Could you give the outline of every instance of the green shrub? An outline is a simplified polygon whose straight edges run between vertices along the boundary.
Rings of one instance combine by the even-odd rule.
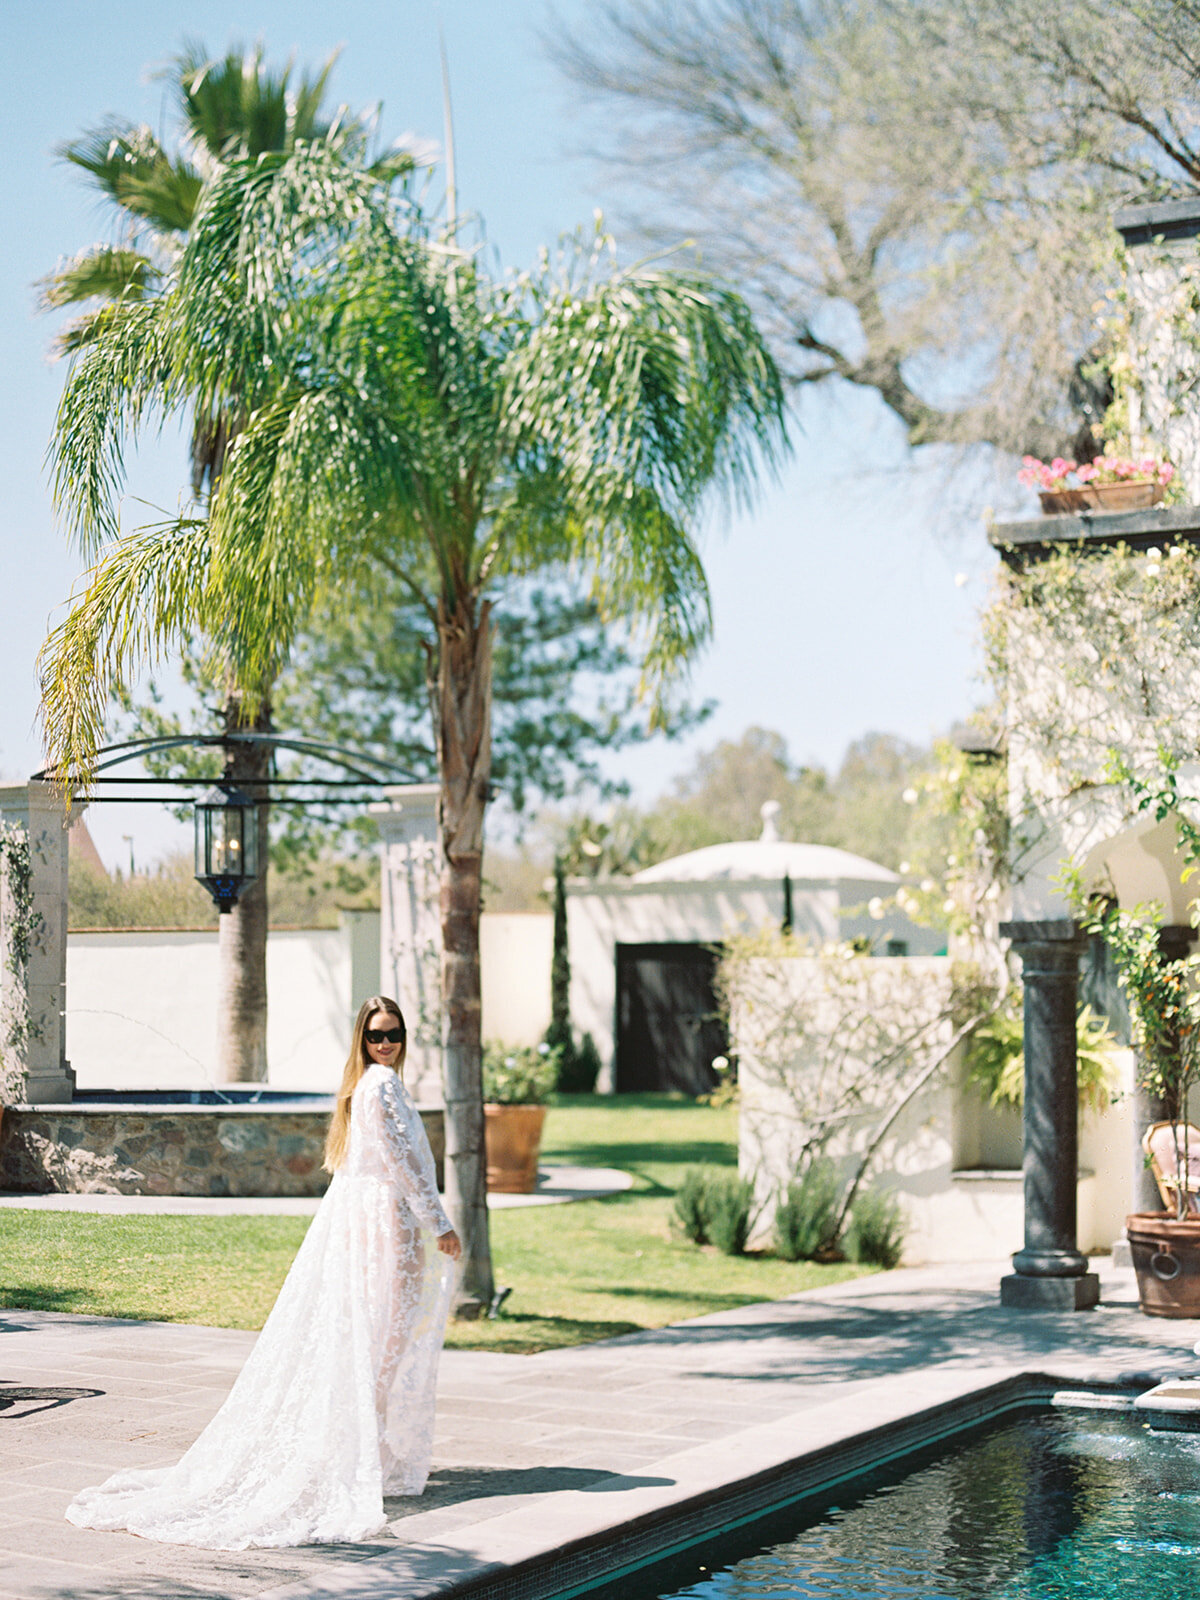
[[[855,1199],[845,1240],[846,1252],[851,1261],[862,1264],[874,1264],[889,1270],[899,1265],[902,1255],[907,1224],[900,1203],[893,1194],[879,1190],[868,1190],[860,1193]]]
[[[562,1050],[558,1074],[558,1088],[562,1093],[577,1094],[589,1094],[594,1092],[601,1064],[598,1050],[591,1033],[585,1033],[580,1044],[576,1046],[572,1042]],[[546,1042],[550,1042],[548,1030]]]
[[[732,1172],[717,1172],[710,1179],[706,1199],[708,1209],[707,1230],[710,1241],[725,1255],[741,1255],[745,1253],[753,1212],[754,1185],[750,1180],[742,1179]]]
[[[482,1068],[484,1101],[497,1104],[546,1104],[558,1082],[559,1060],[558,1053],[545,1045],[508,1047],[492,1040],[484,1046]]]
[[[690,1168],[685,1171],[675,1197],[672,1213],[672,1225],[686,1238],[698,1245],[709,1242],[708,1226],[709,1220],[708,1197],[713,1175],[712,1169]]]
[[[826,1157],[814,1157],[780,1196],[775,1217],[775,1245],[777,1253],[786,1260],[793,1261],[831,1254],[837,1247],[837,1228],[842,1188],[835,1163]]]
[[[1019,1109],[1023,1104],[1024,1077],[1023,1016],[1021,994],[1013,989],[1001,1007],[977,1027],[968,1041],[966,1056],[967,1080],[978,1087],[993,1106],[1007,1104]],[[1084,1005],[1076,1015],[1077,1090],[1080,1107],[1096,1111],[1106,1110],[1119,1083],[1114,1054],[1119,1044],[1106,1019]]]

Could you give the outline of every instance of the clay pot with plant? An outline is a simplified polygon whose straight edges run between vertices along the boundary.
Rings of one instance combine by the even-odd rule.
[[[1080,463],[1059,457],[1048,463],[1027,455],[1017,475],[1019,483],[1038,490],[1043,515],[1102,511],[1125,511],[1150,507],[1162,500],[1175,475],[1173,465],[1157,456],[1134,457],[1107,451],[1090,462]]]
[[[1092,901],[1086,905],[1080,920],[1086,931],[1101,935],[1113,955],[1120,981],[1129,999],[1139,1083],[1161,1106],[1164,1122],[1155,1126],[1166,1133],[1164,1169],[1174,1169],[1159,1185],[1174,1203],[1162,1212],[1132,1213],[1125,1222],[1138,1282],[1141,1309],[1148,1315],[1176,1318],[1200,1318],[1200,1216],[1188,1176],[1198,1154],[1196,1130],[1190,1124],[1189,1099],[1200,1078],[1200,998],[1196,985],[1200,955],[1165,959],[1158,938],[1161,914],[1155,905],[1123,909],[1111,901]]]
[[[559,1052],[546,1045],[510,1047],[493,1042],[484,1046],[482,1067],[485,1129],[485,1148],[488,1192],[498,1193],[531,1193],[535,1187],[542,1134],[549,1101],[557,1083]]]

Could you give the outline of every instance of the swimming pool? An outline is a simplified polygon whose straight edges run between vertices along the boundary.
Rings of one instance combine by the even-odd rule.
[[[908,1458],[882,1473],[857,1478],[828,1495],[775,1510],[732,1534],[698,1544],[666,1561],[574,1594],[602,1595],[605,1600],[840,1600],[1113,1600],[1186,1600],[1200,1593],[1200,1437],[1153,1433],[1127,1410],[1043,1409],[1011,1417]]]

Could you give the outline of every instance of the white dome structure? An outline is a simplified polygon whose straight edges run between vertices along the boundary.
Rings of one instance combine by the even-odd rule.
[[[890,870],[853,853],[830,846],[764,839],[732,842],[708,846],[659,863],[634,875],[631,881],[638,884],[701,882],[766,882],[789,877],[794,885],[813,883],[827,884],[859,882],[872,885],[899,885],[900,877]]]
[[[881,954],[934,953],[943,936],[914,926],[901,912],[888,906],[901,880],[891,869],[836,847],[782,840],[777,830],[778,801],[762,806],[763,830],[759,839],[715,844],[666,860],[629,877],[576,881],[568,885],[568,922],[571,971],[571,1015],[576,1029],[592,1033],[605,1065],[602,1087],[629,1090],[665,1088],[694,1093],[712,1084],[710,1060],[725,1049],[712,981],[721,945],[731,936],[789,924],[799,938],[815,947],[837,939],[866,939]]]
[[[776,821],[781,804],[770,800],[762,805],[763,832],[758,840],[729,842],[708,846],[655,864],[631,877],[634,883],[754,882],[765,883],[789,878],[793,885],[849,883],[858,882],[874,886],[899,884],[900,878],[884,866],[833,846],[789,842],[779,837]]]

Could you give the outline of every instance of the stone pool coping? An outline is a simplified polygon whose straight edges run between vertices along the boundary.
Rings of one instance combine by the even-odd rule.
[[[389,1530],[369,1545],[218,1555],[74,1529],[60,1519],[69,1493],[123,1465],[153,1465],[174,1459],[221,1402],[254,1337],[232,1331],[20,1312],[0,1313],[5,1382],[78,1385],[86,1395],[24,1419],[9,1414],[0,1443],[0,1594],[27,1600],[184,1600],[447,1600],[454,1595],[503,1600],[539,1600],[561,1588],[563,1555],[621,1559],[663,1534],[663,1524],[744,1490],[754,1493],[781,1468],[822,1466],[848,1444],[873,1459],[913,1423],[961,1406],[987,1411],[1005,1396],[1136,1380],[1142,1387],[1200,1366],[1191,1350],[1200,1325],[1140,1317],[1131,1274],[1104,1266],[1102,1307],[1091,1313],[1023,1313],[999,1306],[998,1284],[1007,1262],[901,1270],[595,1344],[528,1357],[449,1350],[440,1375],[436,1469],[422,1499],[388,1502]]]
[[[405,1519],[402,1550],[326,1572],[318,1579],[264,1591],[259,1600],[511,1600],[550,1600],[588,1584],[612,1582],[707,1536],[716,1537],[780,1504],[822,1491],[954,1433],[1034,1404],[1048,1403],[1067,1381],[1048,1374],[967,1370],[935,1374],[914,1393],[912,1384],[884,1378],[855,1396],[855,1414],[872,1411],[872,1425],[848,1430],[846,1401],[836,1401],[750,1429],[722,1442],[719,1452],[706,1444],[659,1459],[647,1473],[614,1475],[579,1490],[567,1490],[542,1497],[537,1503],[438,1538],[435,1527],[424,1537],[420,1517]],[[801,1420],[806,1449],[796,1455]]]

